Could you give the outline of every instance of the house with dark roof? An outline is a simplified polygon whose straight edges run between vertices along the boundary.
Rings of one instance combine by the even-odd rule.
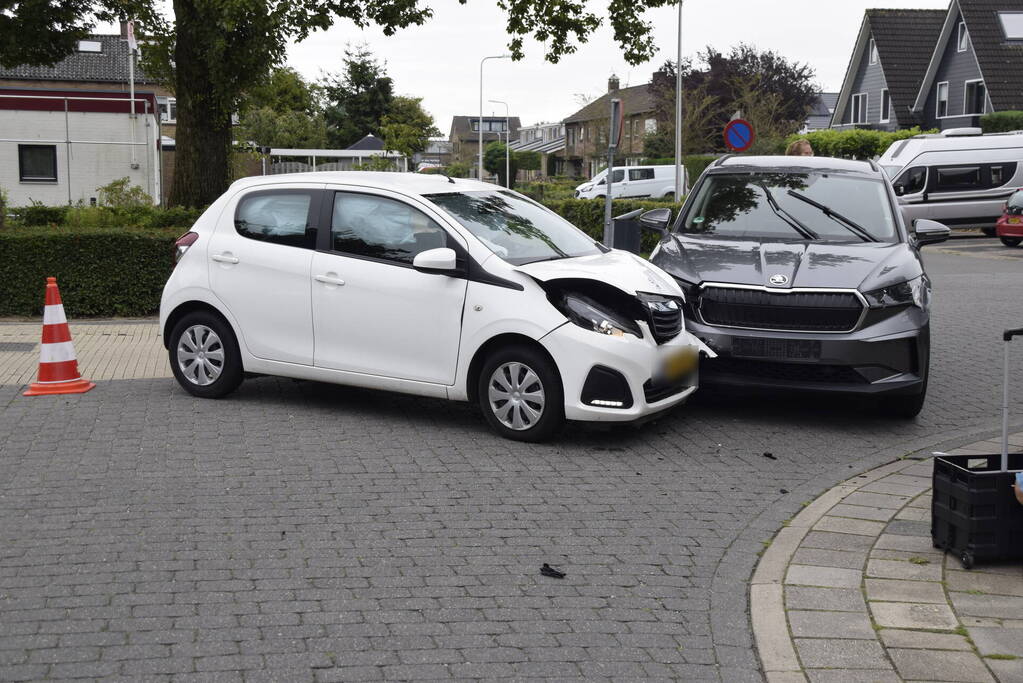
[[[375,150],[380,151],[384,150],[384,142],[372,134],[368,134],[345,149],[352,150]]]
[[[85,90],[129,93],[129,50],[123,29],[120,35],[91,35],[79,42],[76,51],[52,66],[22,65],[6,68],[0,67],[0,87],[66,90]],[[163,134],[173,137],[176,123],[176,101],[170,91],[140,69],[137,62],[133,77],[136,91],[155,94],[160,111]]]
[[[947,9],[921,10],[867,9],[853,52],[832,121],[832,128],[858,127],[891,130],[915,126],[944,129],[979,126],[982,114],[1008,110],[1023,110],[1023,0],[952,0]]]
[[[820,93],[808,112],[806,120],[803,127],[800,132],[803,133],[829,128],[835,109],[838,99],[840,93]]]
[[[981,115],[992,112],[1023,109],[1023,0],[952,0],[938,35],[912,106],[913,114],[930,127],[945,129],[978,126]]]
[[[612,75],[608,81],[608,92],[563,120],[565,131],[565,164],[563,172],[571,176],[590,178],[606,165],[609,130],[610,100],[616,98],[622,100],[623,114],[623,132],[617,149],[616,164],[626,165],[637,162],[643,158],[644,139],[647,134],[656,132],[658,123],[655,113],[654,99],[650,89],[650,84],[621,88],[618,77]]]
[[[475,169],[478,164],[479,141],[481,118],[477,116],[453,116],[448,139],[451,145],[451,161],[468,164]],[[484,149],[489,142],[514,140],[518,138],[520,125],[520,117],[484,116],[482,120]],[[474,169],[473,176],[478,177]]]
[[[866,11],[834,110],[831,126],[835,128],[865,127],[884,130],[912,127],[922,123],[912,109],[946,14],[945,10],[907,10],[871,9]]]

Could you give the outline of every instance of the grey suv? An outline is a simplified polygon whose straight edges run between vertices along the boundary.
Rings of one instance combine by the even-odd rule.
[[[670,210],[658,209],[642,215],[640,224],[663,235],[650,260],[674,276],[686,294],[686,327],[719,355],[703,364],[701,381],[707,384],[876,395],[887,414],[912,418],[920,412],[926,395],[929,355],[929,309],[931,288],[918,251],[921,245],[948,239],[950,229],[933,221],[918,220],[910,231],[902,218],[891,184],[875,164],[828,158],[743,156],[718,159],[699,179],[670,231]]]

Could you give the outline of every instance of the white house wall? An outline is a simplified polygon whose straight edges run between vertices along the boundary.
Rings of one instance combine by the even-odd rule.
[[[156,146],[157,122],[153,115],[139,114],[136,119],[134,141],[147,144],[132,146],[130,115],[119,113],[0,110],[0,186],[8,193],[8,201],[11,206],[27,205],[32,201],[39,201],[47,205],[62,205],[80,202],[88,204],[92,198],[98,198],[97,188],[125,176],[155,199],[159,197],[159,158]],[[21,182],[19,175],[18,144],[52,144],[56,146],[57,166],[57,182]],[[132,168],[132,149],[138,168]],[[69,154],[68,137],[71,141]]]

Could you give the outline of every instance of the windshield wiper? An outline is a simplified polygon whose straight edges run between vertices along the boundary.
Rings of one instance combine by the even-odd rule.
[[[783,209],[779,205],[766,185],[760,184],[761,188],[765,194],[772,211],[788,224],[802,236],[806,239],[815,240],[819,240],[820,236]]]
[[[857,223],[828,207],[794,190],[789,189],[786,193],[790,196],[813,206],[821,211],[828,217],[843,225],[849,230],[865,241],[874,242],[880,241],[865,229]]]

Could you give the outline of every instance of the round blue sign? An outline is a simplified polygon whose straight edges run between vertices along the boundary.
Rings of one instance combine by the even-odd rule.
[[[724,130],[724,140],[727,147],[736,152],[742,152],[748,150],[752,145],[755,139],[755,134],[750,123],[742,119],[736,119],[728,123]]]

